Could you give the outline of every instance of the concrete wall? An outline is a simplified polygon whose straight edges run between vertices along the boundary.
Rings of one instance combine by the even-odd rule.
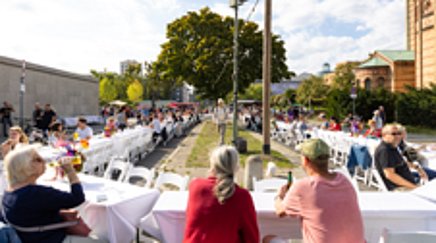
[[[24,101],[24,113],[26,118],[30,118],[34,107],[34,103],[38,102],[42,104],[50,103],[59,115],[65,117],[81,115],[97,115],[99,112],[99,82],[91,76],[75,74],[43,66],[30,63],[26,63],[26,77],[25,79],[26,89]],[[19,117],[19,97],[20,79],[22,72],[22,61],[17,60],[0,56],[0,101],[2,106],[3,101],[9,101],[14,107],[16,112],[12,116]]]

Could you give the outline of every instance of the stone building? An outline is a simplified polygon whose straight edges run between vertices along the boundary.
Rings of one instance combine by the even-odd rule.
[[[30,119],[34,107],[34,103],[38,102],[43,105],[49,103],[54,107],[59,116],[64,117],[68,117],[82,115],[95,115],[99,114],[99,82],[91,76],[72,73],[40,65],[26,62],[25,74],[24,117]],[[19,117],[20,78],[22,75],[22,61],[6,57],[0,56],[0,102],[7,101],[11,103],[15,108],[14,117]]]
[[[356,86],[369,90],[380,87],[384,88],[393,92],[402,92],[407,90],[405,88],[407,85],[415,87],[415,57],[413,51],[394,51],[391,50],[387,51],[376,51],[370,55],[369,59],[357,67],[354,71],[356,78]]]
[[[135,60],[125,60],[121,62],[120,63],[120,74],[124,74],[128,69],[130,65],[140,65],[141,67],[141,74],[142,72],[142,64]]]
[[[434,13],[434,7],[436,3],[436,0],[407,0],[407,47],[410,50],[415,52],[415,70],[416,88],[429,87],[431,83],[436,83],[436,31],[435,27],[436,17]]]

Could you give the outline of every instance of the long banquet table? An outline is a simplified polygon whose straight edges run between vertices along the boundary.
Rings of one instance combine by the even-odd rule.
[[[429,230],[436,231],[436,204],[409,193],[391,193],[369,192],[363,192],[359,194],[359,202],[364,222],[366,240],[370,243],[378,241],[384,227],[392,230]],[[182,242],[185,224],[185,211],[187,203],[188,192],[164,192],[160,197],[148,217],[153,217],[159,228],[163,237],[162,241],[168,243],[175,243]],[[273,200],[275,193],[252,193],[257,215],[260,232],[262,237],[268,234],[274,234],[286,238],[292,238],[296,239],[301,238],[300,227],[300,223],[298,219],[289,217],[283,218],[277,218],[274,212]],[[153,230],[157,227],[154,225],[143,225],[146,231],[148,226]],[[153,222],[153,220],[148,220],[148,222]]]
[[[83,174],[79,174],[86,198],[86,202],[78,208],[80,214],[87,225],[93,230],[92,233],[96,235],[101,239],[105,239],[112,243],[131,242],[135,237],[140,218],[149,213],[159,197],[160,193],[155,189],[147,189],[125,183],[121,183]],[[39,184],[49,185],[61,190],[67,191],[71,190],[69,184],[66,180],[57,180],[53,181],[46,179],[50,176],[46,176],[38,181]]]

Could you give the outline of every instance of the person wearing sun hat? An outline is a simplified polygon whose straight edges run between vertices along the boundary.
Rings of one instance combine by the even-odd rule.
[[[298,217],[301,221],[301,229],[304,243],[328,243],[332,242],[339,243],[347,243],[351,242],[360,243],[365,243],[362,217],[359,207],[356,193],[350,181],[342,174],[328,171],[328,162],[330,154],[329,147],[325,142],[320,139],[309,139],[300,145],[302,167],[308,176],[293,183],[289,190],[285,185],[281,187],[278,194],[275,199],[276,214],[281,217],[287,216]],[[266,235],[263,242],[277,243],[286,241],[273,235]]]

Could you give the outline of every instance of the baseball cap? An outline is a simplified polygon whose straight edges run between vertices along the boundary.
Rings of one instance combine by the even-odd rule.
[[[309,139],[302,143],[300,147],[302,155],[310,159],[310,160],[314,160],[320,157],[321,156],[327,156],[327,158],[330,154],[329,147],[323,140],[319,139]]]

